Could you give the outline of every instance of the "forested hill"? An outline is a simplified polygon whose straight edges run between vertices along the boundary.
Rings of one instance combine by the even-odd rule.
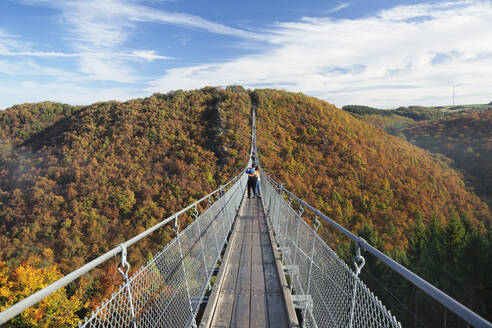
[[[465,178],[469,186],[474,188],[477,194],[487,201],[490,207],[492,204],[492,110],[485,110],[483,111],[467,112],[452,114],[438,120],[423,121],[412,124],[398,131],[399,134],[406,137],[408,141],[432,152],[446,155],[454,161],[454,165],[463,172]]]
[[[356,231],[368,224],[373,225],[386,243],[385,249],[404,248],[407,243],[406,233],[419,217],[427,224],[433,217],[443,224],[453,215],[466,217],[475,223],[491,223],[487,206],[475,195],[466,191],[463,181],[458,173],[423,150],[384,132],[323,101],[300,94],[269,90],[256,90],[253,97],[258,103],[258,144],[260,157],[267,171],[275,176],[287,186],[351,230]]]
[[[463,173],[468,188],[475,191],[488,205],[492,207],[492,105],[464,105],[449,107],[439,107],[433,108],[412,106],[399,108],[395,110],[381,110],[365,106],[349,105],[342,108],[356,117],[389,133],[400,137],[420,147],[440,156],[444,155],[451,159],[451,166]]]
[[[488,253],[491,243],[485,232],[491,221],[489,209],[476,195],[467,191],[459,174],[445,163],[432,157],[429,153],[370,125],[323,101],[300,94],[266,89],[251,91],[235,86],[224,89],[211,87],[192,91],[177,91],[124,102],[106,102],[80,107],[52,103],[24,104],[0,112],[0,283],[8,281],[13,287],[12,296],[0,297],[0,307],[19,299],[22,274],[12,270],[29,266],[34,273],[49,266],[59,274],[67,273],[147,228],[218,187],[243,169],[248,161],[250,142],[250,111],[252,103],[257,105],[257,142],[261,161],[265,169],[288,188],[331,217],[428,279],[441,269],[441,250],[460,252],[451,258],[449,272],[455,272],[460,281],[448,281],[442,285],[463,285],[465,295],[457,295],[461,300],[473,292],[473,305],[483,306],[491,281],[482,275],[492,270],[487,256],[478,258],[466,256],[468,248],[479,246]],[[83,315],[86,300],[96,304],[110,290],[121,281],[113,264],[99,269],[104,274],[94,274],[85,293],[78,294],[73,286],[67,294],[80,300],[67,302],[71,318]],[[173,236],[169,227],[134,245],[129,255],[131,264],[142,263]],[[322,237],[343,251],[346,241],[336,244],[338,237],[321,227]],[[476,289],[464,284],[474,280],[481,282]]]
[[[124,103],[114,102],[99,103],[82,108],[50,103],[20,105],[0,112],[0,134],[1,138],[0,165],[0,259],[15,264],[31,255],[40,255],[45,247],[54,250],[56,261],[64,272],[73,269],[149,227],[224,183],[244,167],[248,158],[250,134],[250,96],[245,92],[234,92],[211,88],[188,92],[178,91],[164,95],[156,94],[149,98],[132,100]],[[130,252],[133,259],[146,259],[149,253],[148,246],[153,242],[163,246],[171,237],[168,231],[163,239],[163,235],[144,240]]]
[[[428,152],[362,121],[326,102],[300,94],[273,90],[255,90],[252,97],[257,106],[257,143],[261,160],[267,172],[275,177],[293,192],[398,261],[490,320],[490,293],[492,282],[488,273],[492,268],[492,234],[490,228],[491,217],[487,205],[474,194],[467,191],[460,174]],[[367,255],[367,265],[362,271],[362,277],[405,326],[415,326],[415,318],[407,310],[418,315],[430,327],[442,325],[442,308],[421,296],[417,301],[416,291],[396,274]],[[323,238],[351,263],[353,252],[349,250],[347,240],[323,224],[319,230]],[[449,327],[454,327],[457,322],[451,316],[448,320]]]

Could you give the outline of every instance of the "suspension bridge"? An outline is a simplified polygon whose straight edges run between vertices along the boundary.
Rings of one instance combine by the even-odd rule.
[[[247,176],[241,173],[213,192],[152,227],[0,313],[0,326],[23,311],[112,258],[122,256],[118,269],[124,279],[121,287],[80,323],[78,327],[214,327],[401,327],[400,323],[359,277],[365,262],[361,250],[370,253],[431,297],[474,327],[492,327],[489,322],[385,255],[362,239],[353,234],[289,191],[261,169],[261,198],[248,198],[246,192]],[[127,255],[130,247],[153,232],[172,224],[176,237],[131,276]],[[354,268],[348,267],[317,233],[321,220],[355,242]],[[252,116],[251,155],[257,155],[255,111],[253,107]],[[185,228],[180,230],[180,218],[191,212],[195,220]],[[303,218],[304,208],[314,213],[313,226],[309,225]]]

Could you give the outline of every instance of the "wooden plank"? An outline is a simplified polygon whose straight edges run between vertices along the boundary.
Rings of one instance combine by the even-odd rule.
[[[260,232],[267,232],[268,228],[268,227],[265,221],[264,220],[260,222],[259,228]]]
[[[238,228],[238,232],[243,233],[247,231],[248,227],[247,228],[248,223],[247,219],[244,217],[240,217],[239,220],[239,224],[240,224]]]
[[[251,262],[252,258],[252,234],[250,233],[244,233],[242,244],[241,257],[240,261],[241,263],[246,262]]]
[[[222,284],[220,289],[221,293],[235,293],[236,290],[237,280],[239,269],[239,264],[235,264],[229,263],[225,270],[225,273],[223,277],[224,280]]]
[[[251,292],[254,293],[264,293],[266,292],[264,275],[264,269],[262,263],[258,264],[254,264],[252,265],[251,274]]]
[[[268,315],[267,298],[265,294],[261,293],[251,293],[251,304],[250,327],[259,328],[268,328],[269,326]]]
[[[260,233],[258,230],[257,232],[253,232],[252,235],[252,244],[255,245],[261,245],[260,234]]]
[[[239,264],[241,256],[242,243],[244,235],[241,233],[237,232],[234,237],[234,241],[233,239],[228,247],[232,247],[229,259],[229,263],[235,264]]]
[[[260,238],[261,242],[260,243],[263,249],[267,250],[272,248],[272,245],[269,238],[268,233],[260,233]]]
[[[268,311],[269,323],[271,328],[280,328],[289,327],[289,323],[287,317],[285,309],[284,301],[282,295],[278,294],[268,294],[267,297]]]
[[[249,328],[250,320],[250,293],[243,293],[241,294],[236,294],[235,297],[230,326],[232,327],[245,328]]]
[[[252,216],[248,216],[250,217],[245,218],[246,226],[245,232],[250,233],[252,232],[253,228],[254,217]]]
[[[246,219],[244,218],[240,218],[240,226],[238,230],[239,233],[244,234],[246,231],[247,233],[248,226],[247,228],[248,223]]]
[[[253,241],[252,250],[252,256],[251,260],[253,264],[259,264],[263,263],[263,259],[262,254],[261,245],[257,244]],[[256,235],[258,235],[257,233]],[[253,239],[254,241],[254,238]]]
[[[238,275],[237,277],[236,292],[249,292],[251,288],[251,262],[242,262],[240,265]]]
[[[213,319],[212,327],[226,327],[230,326],[231,318],[233,310],[235,295],[233,294],[220,294],[219,297]]]
[[[252,223],[252,230],[250,230],[254,233],[258,233],[259,231],[259,217],[255,216]]]
[[[271,247],[272,246],[263,245],[261,246],[262,250],[262,255],[263,263],[274,263],[275,261],[275,259],[273,251]]]
[[[268,229],[267,230],[260,232],[260,240],[262,245],[271,245],[271,241],[269,236]]]
[[[241,206],[240,215],[237,219],[235,228],[236,232],[228,247],[232,248],[229,253],[227,266],[224,270],[223,279],[211,327],[217,328],[230,327],[289,327],[289,320],[282,292],[282,288],[278,274],[274,250],[273,250],[267,223],[265,219],[260,199],[244,199],[243,206]]]
[[[281,288],[275,263],[264,263],[263,268],[264,266],[264,277],[266,289],[267,293],[281,293]]]

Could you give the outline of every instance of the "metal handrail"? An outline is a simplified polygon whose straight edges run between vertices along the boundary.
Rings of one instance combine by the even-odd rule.
[[[373,255],[410,282],[464,320],[475,327],[492,327],[492,324],[482,317],[423,279],[402,265],[392,259],[371,245],[362,238],[354,234],[322,213],[317,209],[307,203],[288,190],[281,184],[276,181],[265,173],[266,178],[281,191],[285,192],[288,196],[296,200],[303,206],[311,210],[314,214],[323,219],[346,236],[355,242],[360,247]]]
[[[243,173],[242,172],[236,176],[219,188],[195,202],[150,228],[126,241],[100,256],[56,281],[44,288],[27,297],[1,312],[0,313],[0,325],[5,323],[28,308],[36,304],[46,297],[57,291],[103,263],[114,257],[129,247],[148,235],[171,222],[175,222],[178,216],[195,207],[200,203],[218,193],[222,191],[227,187],[239,180]]]

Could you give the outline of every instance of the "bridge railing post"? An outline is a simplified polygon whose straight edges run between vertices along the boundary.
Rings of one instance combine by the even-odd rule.
[[[357,288],[357,278],[360,274],[361,270],[365,263],[365,259],[361,255],[361,248],[360,244],[361,242],[360,240],[356,242],[355,251],[356,254],[353,260],[355,268],[355,271],[353,275],[354,279],[354,282],[352,294],[351,308],[350,311],[349,328],[353,328],[353,323],[355,311],[356,302]]]
[[[317,231],[320,225],[316,214],[315,213],[314,220],[314,224],[313,239],[309,260],[309,267],[308,274],[307,289],[305,293],[306,295],[310,295],[311,290],[312,270],[314,263],[314,255],[316,243],[316,237]],[[308,312],[309,311],[313,310],[308,308],[309,305],[307,301],[306,303],[303,312],[304,312],[302,317],[307,318]]]
[[[200,246],[204,268],[205,274],[207,281],[207,286],[210,290],[212,288],[211,287],[209,279],[209,274],[208,267],[206,259],[205,254],[203,243],[201,224],[200,220],[198,220],[199,216],[199,213],[197,207],[195,206],[193,214],[194,217],[198,228]]]
[[[217,220],[214,219],[212,223],[212,228],[214,233],[214,237],[215,243],[216,253],[218,257],[219,261],[220,259],[220,255],[221,249],[219,248],[219,244],[217,234],[217,228],[218,230],[217,224],[218,226]]]
[[[181,241],[179,229],[180,229],[180,227],[178,223],[178,215],[175,215],[175,224],[174,229],[173,229],[176,234],[179,250],[180,259],[182,267],[184,279],[186,290],[188,300],[189,308],[191,315],[191,323],[192,327],[196,328],[196,324],[195,320],[193,316],[193,309],[190,292],[185,263],[184,264],[184,259]]]
[[[136,321],[135,310],[133,304],[133,299],[131,291],[131,287],[130,282],[128,277],[128,273],[130,269],[130,265],[127,261],[127,249],[126,245],[123,244],[121,245],[122,251],[121,253],[122,257],[121,263],[118,264],[118,271],[122,274],[124,283],[127,291],[127,295],[129,303],[131,319],[131,324],[132,328],[136,328]]]
[[[293,263],[294,265],[298,265],[297,260],[297,254],[299,246],[299,230],[300,220],[297,220],[296,231],[296,240],[294,245],[295,249],[294,252]]]

